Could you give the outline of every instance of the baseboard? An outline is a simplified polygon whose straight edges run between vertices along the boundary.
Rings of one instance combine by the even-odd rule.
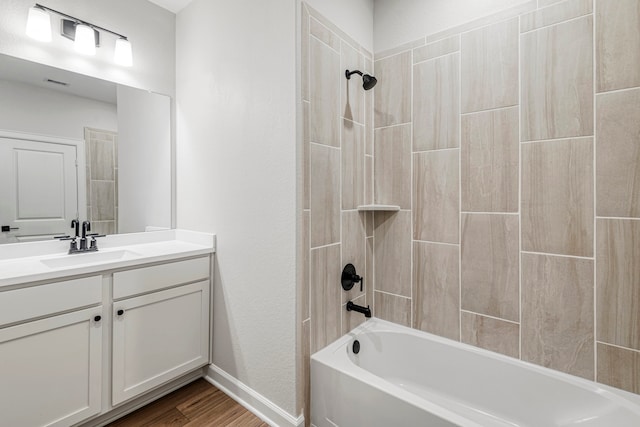
[[[294,417],[262,395],[246,385],[223,370],[215,365],[211,364],[206,372],[205,379],[221,390],[258,417],[273,427],[299,427],[304,426],[304,416]]]

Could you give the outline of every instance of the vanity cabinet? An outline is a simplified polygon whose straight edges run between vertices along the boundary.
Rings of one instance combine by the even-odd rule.
[[[209,272],[210,266],[208,257],[189,260],[121,272],[114,273],[113,334],[112,367],[112,405],[117,405],[208,363],[209,355]]]
[[[101,302],[101,275],[75,280],[66,281],[0,293],[0,424],[8,426],[69,426],[101,412],[102,375],[103,313]]]

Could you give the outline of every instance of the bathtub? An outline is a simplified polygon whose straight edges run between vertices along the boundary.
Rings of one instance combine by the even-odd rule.
[[[373,318],[311,356],[311,423],[317,427],[451,427],[553,427],[558,426],[593,427],[640,427],[640,396],[429,334]],[[360,343],[360,353],[354,354],[353,345],[356,340]]]

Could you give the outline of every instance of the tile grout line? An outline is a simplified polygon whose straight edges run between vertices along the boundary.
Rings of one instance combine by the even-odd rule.
[[[459,212],[458,217],[458,294],[458,312],[459,330],[458,341],[462,342],[462,215],[463,217],[462,208],[462,108],[462,80],[463,42],[463,38],[461,34],[459,35],[458,76],[458,112],[457,116],[458,134],[458,173],[458,208]]]
[[[590,15],[593,15],[593,11],[591,12],[585,13],[581,15],[559,21],[554,23],[548,24],[522,32],[520,33],[523,34],[528,34],[541,30],[571,22],[584,18]],[[549,7],[551,6],[546,6]]]
[[[411,298],[410,307],[410,314],[409,323],[410,327],[415,328],[414,321],[417,301],[414,298],[414,288],[417,284],[414,277],[414,267],[415,259],[413,237],[414,239],[414,217],[413,210],[415,209],[414,192],[414,157],[413,153],[414,141],[414,128],[413,123],[415,122],[414,111],[414,96],[415,76],[413,62],[415,58],[413,48],[411,51],[411,60],[409,69],[411,74],[410,81],[411,92],[410,93],[410,116],[411,122],[410,131],[409,152],[410,166],[409,164],[410,174],[410,209],[411,211],[409,220],[410,226],[410,234],[409,238],[410,250],[410,294]]]
[[[522,76],[523,72],[522,59],[522,37],[520,32],[518,35],[518,78],[518,225],[519,229],[518,238],[519,248],[518,261],[519,265],[518,278],[519,295],[518,301],[519,307],[518,311],[519,317],[518,344],[518,359],[522,360],[522,343],[523,329],[522,325],[523,319],[523,308],[522,285],[523,278],[522,267],[522,204],[522,177],[523,173],[522,162]],[[518,30],[520,31],[522,18],[518,16]],[[537,1],[536,6],[539,6]]]
[[[464,309],[460,310],[465,313],[473,314],[474,315],[492,319],[505,322],[516,325],[519,325],[520,323],[516,321],[511,320],[498,317],[481,313],[476,312],[471,310]]]
[[[514,108],[518,108],[519,106],[518,104],[515,104],[511,105],[505,106],[490,108],[473,111],[467,112],[461,112],[460,114],[464,116],[469,115],[498,111],[503,110]]]
[[[601,344],[604,345],[623,350],[629,351],[640,354],[640,349],[636,349],[615,344],[610,343],[603,341],[595,340],[597,344]]]
[[[415,62],[412,63],[412,66],[419,65],[427,62],[432,61],[455,54],[460,52],[460,49],[459,49],[439,55],[425,59]],[[413,48],[411,52],[413,57],[413,50],[417,49],[417,48]],[[420,46],[419,48],[426,47],[424,46]]]
[[[611,94],[636,90],[636,91],[640,89],[640,86],[633,86],[631,87],[623,88],[610,90],[606,91],[598,92],[595,93],[596,98],[600,96]]]
[[[587,135],[568,137],[555,138],[549,139],[533,140],[521,141],[521,144],[532,144],[536,143],[553,142],[568,141],[573,140],[590,138],[594,138],[593,134],[589,135]]]
[[[596,175],[597,159],[596,149],[597,143],[597,64],[596,39],[597,35],[596,20],[596,0],[592,0],[592,11],[593,15],[592,24],[592,64],[593,116],[593,120],[592,163],[592,176],[593,180],[592,184],[593,194],[593,247],[592,251],[594,259],[593,264],[593,283],[592,287],[593,295],[593,375],[594,381],[598,381],[598,374],[597,365],[598,361],[597,346],[597,321],[598,317],[597,302],[597,183],[597,173]]]
[[[521,253],[526,254],[544,256],[567,258],[575,259],[588,260],[593,261],[595,257],[588,257],[572,255],[553,253],[549,253],[532,251],[522,250]]]

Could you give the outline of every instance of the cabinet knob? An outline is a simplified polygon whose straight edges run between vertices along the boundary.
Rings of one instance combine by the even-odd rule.
[[[94,321],[97,322],[99,322],[101,320],[101,316],[99,315],[98,315],[94,317]]]
[[[117,309],[117,315],[120,316],[124,314],[124,310],[123,309],[119,309],[118,311]]]

